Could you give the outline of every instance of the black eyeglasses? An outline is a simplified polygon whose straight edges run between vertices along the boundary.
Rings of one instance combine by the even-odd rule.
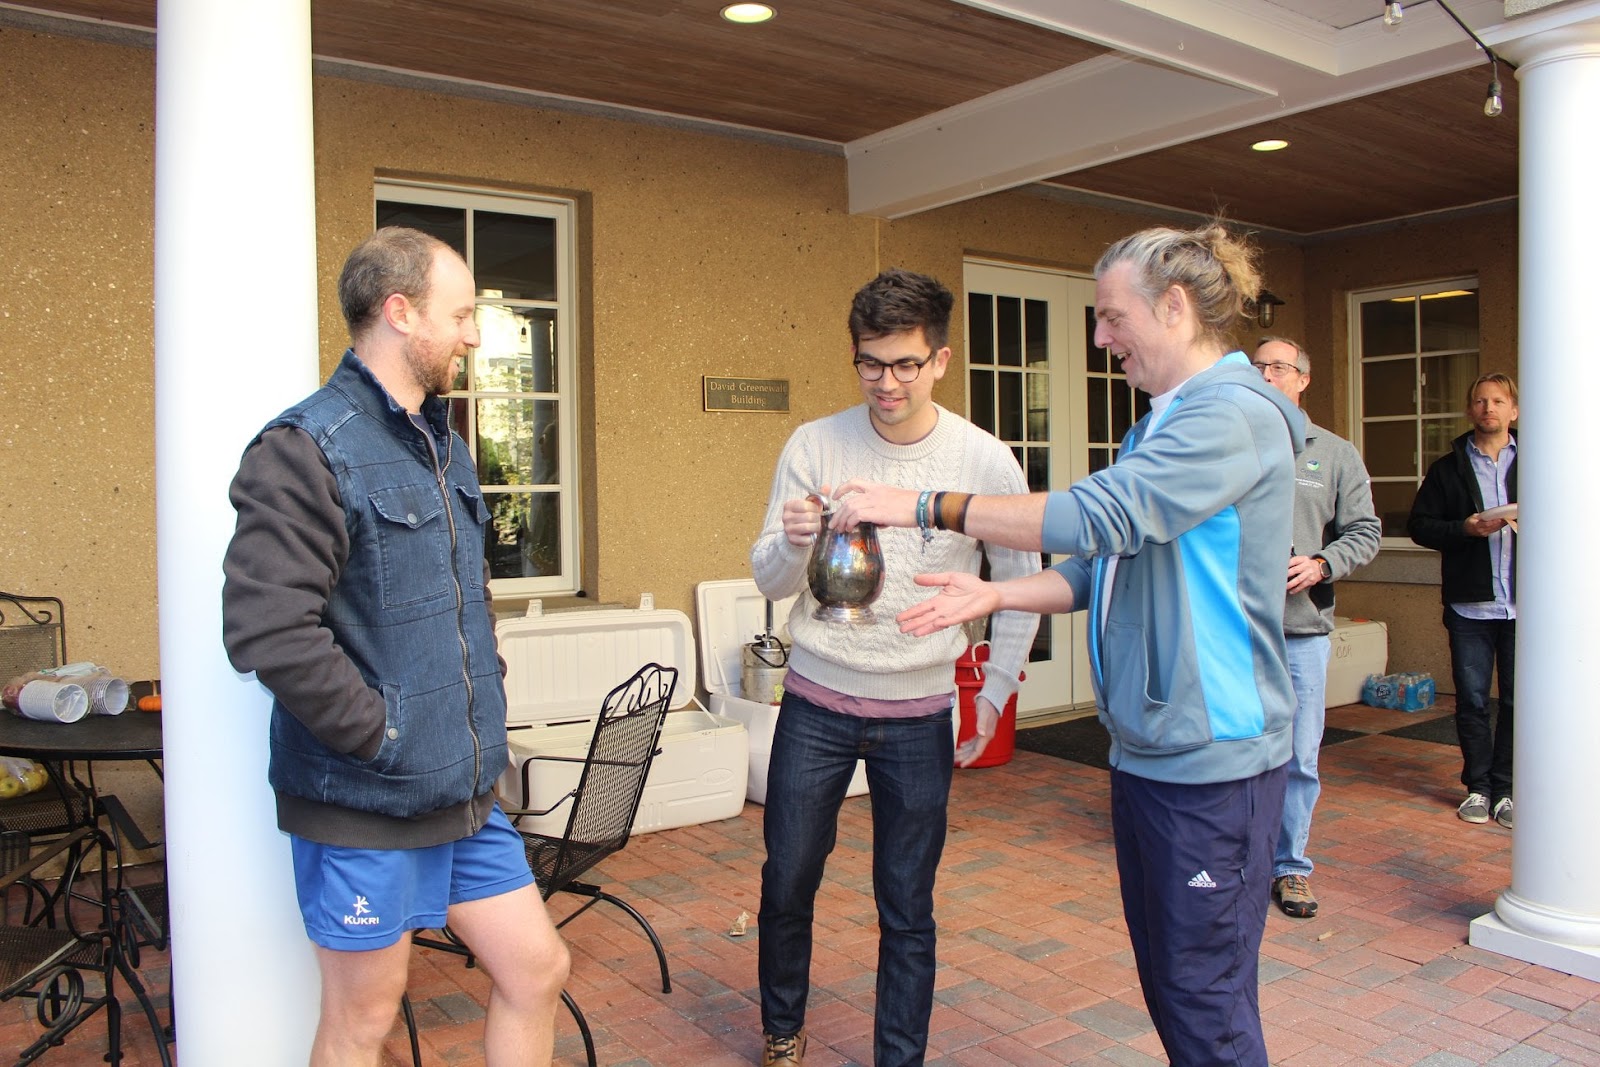
[[[1279,361],[1269,362],[1252,362],[1252,366],[1262,373],[1264,377],[1275,378],[1285,377],[1293,373],[1304,373],[1295,364]]]
[[[917,379],[922,368],[933,359],[935,353],[930,352],[927,358],[920,361],[908,359],[887,363],[868,357],[856,357],[853,362],[859,376],[862,380],[875,382],[882,379],[886,368],[890,369],[895,380],[903,384],[909,384]]]

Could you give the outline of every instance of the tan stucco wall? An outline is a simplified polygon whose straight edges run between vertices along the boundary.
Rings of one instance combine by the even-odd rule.
[[[0,28],[0,204],[0,471],[0,590],[60,596],[66,601],[69,657],[95,660],[136,678],[156,673],[156,605],[154,411],[152,363],[153,54]]]
[[[332,287],[345,253],[369,230],[374,177],[428,177],[492,188],[566,193],[579,198],[584,306],[586,591],[593,600],[632,603],[644,592],[691,614],[696,582],[748,574],[747,549],[761,519],[774,460],[794,426],[856,401],[844,318],[852,291],[884,265],[929,271],[959,290],[963,255],[975,254],[1087,271],[1107,242],[1152,220],[1019,192],[1002,194],[892,222],[848,215],[843,159],[760,142],[322,77],[315,82],[321,359],[327,371],[345,344]],[[5,403],[0,510],[10,534],[0,546],[0,588],[60,594],[68,603],[72,656],[99,660],[133,677],[156,676],[152,291],[153,51],[0,28],[0,127],[15,133],[0,146],[0,248],[0,385]],[[1460,229],[1439,228],[1437,237],[1378,237],[1339,246],[1267,246],[1266,283],[1286,301],[1274,332],[1304,335],[1316,351],[1342,351],[1340,288],[1476,271],[1485,280],[1485,365],[1502,321],[1488,312],[1490,285],[1514,287],[1515,241],[1478,240],[1463,252]],[[783,415],[701,411],[702,374],[788,378],[792,411]],[[235,264],[219,264],[219,299],[235,299],[259,285],[265,297],[255,312],[240,304],[241,329],[271,324],[271,281],[250,278],[247,243]],[[1342,428],[1335,411],[1342,368],[1313,385],[1313,416]],[[962,410],[964,374],[949,373],[936,394],[943,404]],[[249,235],[247,203],[236,220],[218,220]],[[1387,618],[1382,597],[1364,614]],[[1432,586],[1414,590],[1436,603]]]

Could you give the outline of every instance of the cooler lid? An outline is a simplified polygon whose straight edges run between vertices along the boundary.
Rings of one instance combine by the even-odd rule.
[[[700,662],[707,691],[733,697],[741,696],[743,648],[766,630],[765,610],[766,602],[752,578],[701,582],[696,588],[696,603],[699,622]],[[787,621],[796,595],[774,602],[773,629],[779,638],[788,645]]]
[[[540,600],[531,602],[526,616],[499,621],[496,628],[499,652],[509,665],[505,679],[508,725],[527,725],[596,717],[606,694],[650,661],[680,670],[674,697],[679,708],[694,703],[697,680],[694,641],[690,619],[681,611],[654,608],[653,596],[644,593],[639,608],[575,608],[544,613]]]

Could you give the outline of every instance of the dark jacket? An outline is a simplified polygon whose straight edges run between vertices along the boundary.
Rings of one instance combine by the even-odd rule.
[[[469,836],[481,827],[493,803],[492,784],[507,765],[504,696],[484,575],[484,535],[489,515],[465,442],[449,429],[444,402],[431,397],[422,408],[431,432],[421,430],[350,351],[323,388],[269,423],[247,449],[229,494],[239,520],[224,562],[224,638],[231,662],[240,671],[254,671],[273,696],[269,780],[277,795],[280,827],[321,843],[376,848],[422,847]]]
[[[1407,534],[1418,544],[1441,552],[1441,596],[1444,604],[1485,602],[1494,600],[1490,538],[1472,536],[1464,532],[1464,520],[1486,507],[1467,450],[1472,434],[1471,430],[1454,439],[1451,451],[1432,463],[1415,497],[1407,525]],[[1508,502],[1517,502],[1517,460],[1515,454],[1506,475]],[[1516,549],[1513,539],[1513,561]]]

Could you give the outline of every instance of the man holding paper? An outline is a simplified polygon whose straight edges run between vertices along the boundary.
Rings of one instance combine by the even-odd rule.
[[[1468,390],[1466,414],[1474,429],[1454,439],[1451,451],[1431,464],[1413,504],[1407,530],[1414,542],[1440,552],[1443,617],[1449,636],[1456,701],[1455,721],[1464,763],[1461,779],[1468,795],[1458,807],[1458,817],[1470,823],[1487,823],[1491,817],[1507,830],[1513,827],[1512,779],[1516,618],[1515,572],[1516,435],[1509,425],[1518,418],[1517,385],[1507,375],[1495,373],[1480,376]],[[1490,683],[1496,667],[1499,672],[1499,720],[1492,723],[1488,705]]]

